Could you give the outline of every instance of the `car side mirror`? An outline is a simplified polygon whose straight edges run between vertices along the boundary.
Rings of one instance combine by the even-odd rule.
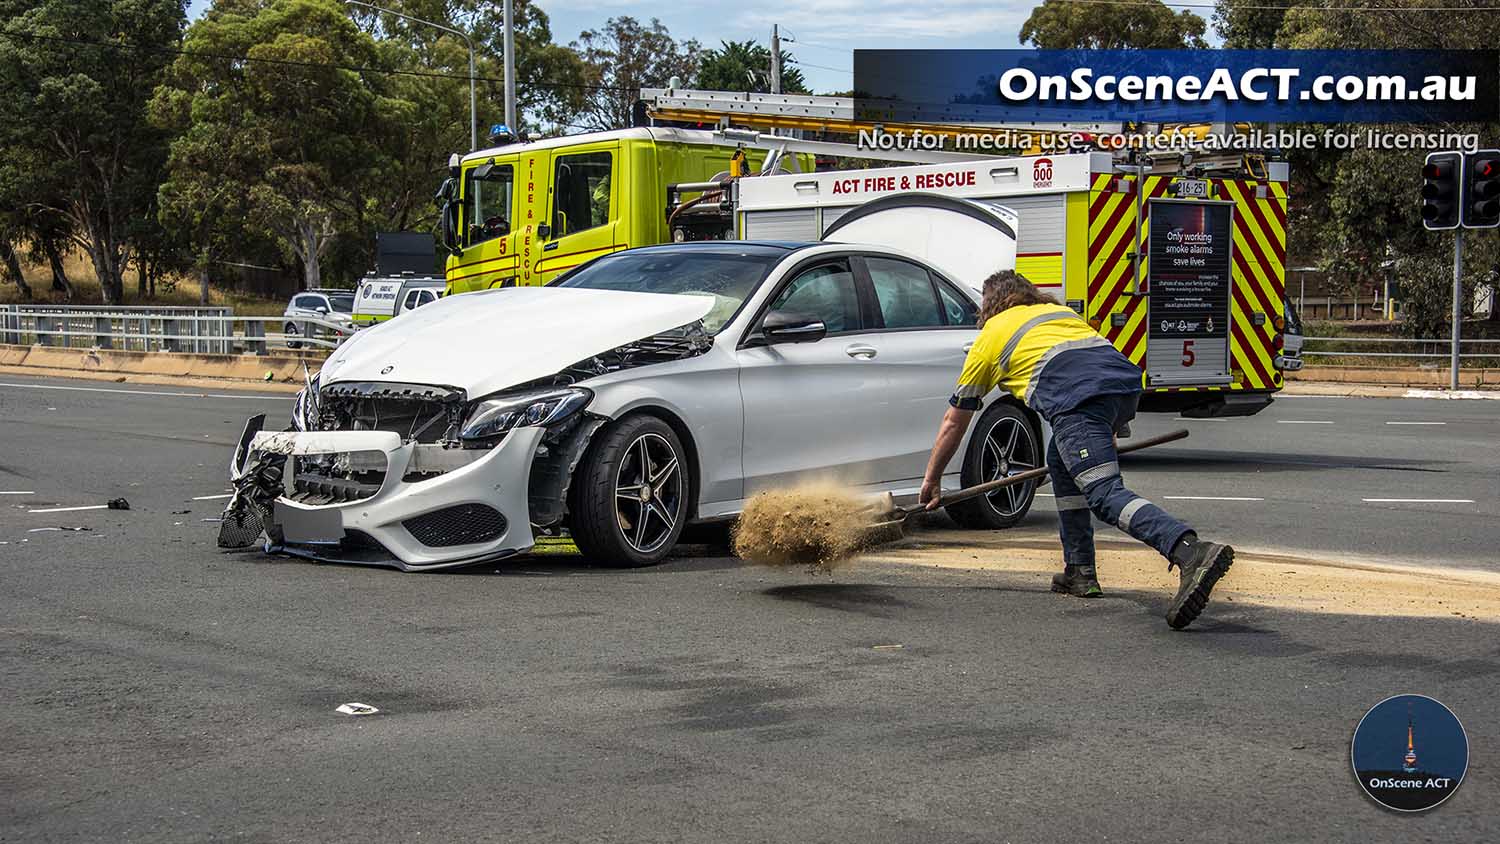
[[[328,307],[320,305],[314,309],[318,313],[326,316],[330,312]]]
[[[549,238],[552,233],[551,227],[546,223],[542,223],[537,226],[536,232],[539,238],[544,240]]]
[[[819,341],[827,335],[826,325],[822,320],[814,316],[797,312],[771,311],[762,322],[762,331],[768,343],[806,343]]]

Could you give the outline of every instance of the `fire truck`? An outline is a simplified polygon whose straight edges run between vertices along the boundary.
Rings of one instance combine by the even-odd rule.
[[[856,119],[846,98],[645,89],[641,94],[650,112],[677,127],[646,127],[485,150],[456,159],[443,192],[449,292],[544,282],[593,257],[633,246],[690,239],[848,240],[851,231],[920,253],[941,267],[963,261],[1015,269],[1079,313],[1144,371],[1142,410],[1205,416],[1248,416],[1266,407],[1283,384],[1283,372],[1300,369],[1300,338],[1288,334],[1285,281],[1288,166],[1256,155],[1162,155],[1148,161],[1097,150],[992,157],[949,149],[880,149],[794,137],[775,130],[854,133],[872,128]],[[973,255],[929,234],[932,207],[975,202],[993,209],[1014,238],[1014,255]],[[820,171],[814,163],[833,157],[876,157],[899,165]],[[1025,127],[1040,144],[1070,127],[1034,125]],[[934,126],[927,131],[955,138],[976,126]],[[686,121],[711,122],[712,129],[680,129]],[[501,201],[488,199],[492,184],[503,184]]]

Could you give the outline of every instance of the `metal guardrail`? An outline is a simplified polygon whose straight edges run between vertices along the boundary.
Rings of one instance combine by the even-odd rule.
[[[117,308],[93,306],[54,306],[0,305],[0,343],[43,346],[218,354],[252,353],[262,355],[273,351],[309,348],[333,349],[356,330],[345,325],[317,319],[288,320],[285,316],[235,316],[230,308]],[[292,325],[296,332],[288,333],[285,326]]]
[[[1418,359],[1429,358],[1449,360],[1451,356],[1451,339],[1417,339],[1382,337],[1308,337],[1303,338],[1305,342],[1301,353],[1301,357],[1396,358]],[[1460,359],[1489,359],[1500,362],[1500,339],[1466,339],[1461,341]],[[1373,344],[1382,351],[1361,351],[1357,349],[1325,348],[1324,344],[1346,345]],[[1386,351],[1398,345],[1402,347],[1397,350]],[[1487,352],[1482,347],[1490,347]]]

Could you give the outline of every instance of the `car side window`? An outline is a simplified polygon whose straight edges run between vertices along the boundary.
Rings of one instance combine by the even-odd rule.
[[[433,292],[426,290],[421,290],[413,307],[418,307],[429,303],[436,300],[436,296]]]
[[[886,329],[941,327],[946,325],[933,284],[925,268],[900,260],[870,257],[865,260]]]
[[[554,179],[553,222],[554,236],[560,237],[603,225],[611,219],[610,195],[613,156],[609,151],[562,156],[556,159]]]
[[[822,320],[828,333],[859,330],[861,326],[858,297],[853,275],[845,261],[816,266],[802,272],[778,294],[769,310],[809,315]]]
[[[317,296],[301,295],[294,300],[294,307],[301,309],[313,310],[323,304]]]
[[[978,317],[978,309],[970,299],[939,280],[937,284],[942,305],[948,325],[973,327],[977,325]]]

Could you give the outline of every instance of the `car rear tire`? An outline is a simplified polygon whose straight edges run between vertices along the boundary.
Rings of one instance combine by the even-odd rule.
[[[966,488],[1043,465],[1045,461],[1040,432],[1028,414],[1015,404],[997,400],[981,414],[964,457],[960,475],[962,486]],[[1034,499],[1037,485],[1034,480],[1001,489],[989,495],[956,504],[945,509],[959,525],[966,528],[992,530],[1009,528],[1025,517]]]
[[[298,349],[302,346],[300,342],[292,339],[300,335],[295,323],[288,322],[285,326],[285,344],[288,349]]]
[[[606,427],[596,436],[571,485],[570,533],[583,555],[599,564],[617,567],[649,566],[661,562],[676,544],[686,522],[692,490],[684,448],[673,429],[659,418],[645,414],[626,417]]]

